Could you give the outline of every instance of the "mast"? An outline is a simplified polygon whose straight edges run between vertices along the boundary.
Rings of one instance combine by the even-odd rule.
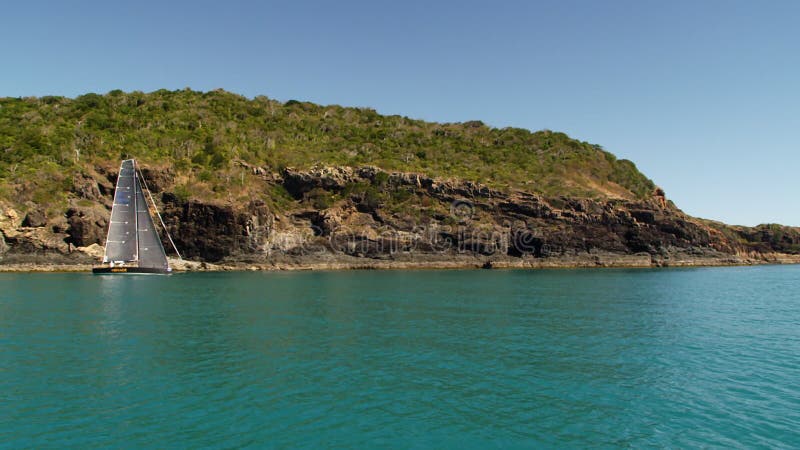
[[[135,219],[134,234],[136,241],[136,252],[134,260],[138,262],[140,254],[139,239],[139,233],[138,206],[137,197],[138,187],[136,171],[136,162],[132,158],[132,165],[133,171],[132,175],[133,179],[133,187],[134,191],[133,200],[133,207],[134,215]]]

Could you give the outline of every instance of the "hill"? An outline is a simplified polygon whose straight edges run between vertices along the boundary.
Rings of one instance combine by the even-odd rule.
[[[134,156],[146,166],[171,167],[185,179],[187,191],[212,199],[215,192],[228,191],[230,179],[239,175],[233,161],[239,160],[277,172],[286,167],[309,168],[314,165],[359,167],[370,164],[388,170],[425,173],[430,176],[471,180],[502,189],[524,189],[549,195],[567,195],[596,198],[612,197],[645,199],[655,187],[629,160],[619,160],[599,146],[571,139],[563,133],[512,128],[493,129],[479,121],[450,124],[431,123],[405,117],[380,115],[371,109],[324,106],[291,100],[283,103],[263,97],[251,99],[220,90],[208,92],[162,90],[151,93],[113,91],[105,95],[88,94],[72,99],[60,97],[0,98],[0,177],[5,185],[21,186],[20,190],[6,193],[16,199],[42,201],[42,192],[53,192],[69,173],[84,172],[87,167]],[[30,178],[36,178],[36,186],[30,185]]]
[[[465,264],[462,260],[492,262],[497,265],[653,264],[710,263],[773,260],[800,253],[800,231],[775,225],[756,228],[732,227],[686,216],[630,161],[619,159],[597,145],[572,139],[560,132],[490,127],[481,122],[435,123],[398,116],[381,115],[372,109],[244,97],[220,90],[208,92],[162,90],[150,93],[113,91],[104,95],[88,94],[72,99],[61,97],[1,98],[0,110],[0,262],[88,260],[92,244],[102,244],[119,159],[136,157],[158,198],[172,233],[189,256],[202,261],[273,264],[277,261],[352,266],[383,261],[399,261]]]

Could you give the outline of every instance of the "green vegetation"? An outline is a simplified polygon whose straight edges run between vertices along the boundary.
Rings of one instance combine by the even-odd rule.
[[[371,109],[320,105],[293,100],[283,103],[261,96],[251,99],[220,90],[203,93],[189,90],[124,93],[116,89],[104,95],[90,93],[73,99],[58,97],[0,98],[0,193],[12,190],[15,201],[53,202],[66,200],[52,196],[70,182],[71,173],[90,171],[92,167],[116,165],[120,158],[135,157],[146,165],[170,167],[177,176],[175,192],[179,197],[202,196],[224,199],[244,195],[245,176],[237,160],[275,172],[287,167],[306,168],[315,165],[375,165],[388,170],[419,172],[436,177],[469,179],[500,189],[518,188],[545,194],[596,197],[648,197],[655,187],[630,161],[618,160],[599,146],[571,139],[565,134],[546,130],[534,132],[517,128],[492,128],[478,121],[452,124],[431,123],[399,116],[384,116]],[[264,194],[274,203],[286,203],[286,194],[268,189]],[[372,190],[364,190],[365,203],[381,201]],[[314,204],[325,205],[334,200],[317,193]],[[399,193],[395,201],[405,201],[406,194]]]

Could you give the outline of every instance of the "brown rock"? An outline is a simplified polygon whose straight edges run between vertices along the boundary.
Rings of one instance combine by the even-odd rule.
[[[99,184],[93,178],[87,177],[82,174],[76,174],[73,179],[73,185],[72,190],[78,197],[99,202],[103,197]],[[108,185],[104,187],[108,190]]]
[[[75,246],[86,247],[92,244],[104,244],[108,223],[109,212],[101,208],[71,208],[66,212],[68,226],[67,233],[68,235],[67,242]]]
[[[264,257],[266,253],[266,242],[272,230],[273,216],[264,202],[257,200],[238,208],[227,205],[219,205],[194,201],[181,201],[173,193],[164,193],[161,198],[164,204],[163,219],[176,245],[185,257],[194,258],[201,258],[208,261],[218,261],[234,255],[241,258]],[[169,248],[170,244],[166,242],[164,248]]]
[[[28,212],[22,222],[22,227],[44,227],[47,223],[47,218],[44,212],[40,210],[33,210]]]
[[[171,169],[162,169],[146,167],[142,167],[141,171],[148,188],[153,194],[163,192],[168,187],[173,185],[174,175]]]

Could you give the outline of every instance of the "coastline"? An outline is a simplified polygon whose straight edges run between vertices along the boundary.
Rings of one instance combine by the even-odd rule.
[[[173,193],[162,189],[164,217],[183,254],[198,261],[171,261],[175,271],[396,270],[499,268],[531,269],[544,268],[741,266],[745,265],[800,263],[800,228],[771,225],[737,227],[690,217],[667,202],[662,190],[645,199],[593,199],[543,196],[523,191],[501,192],[469,181],[431,178],[421,174],[385,171],[375,167],[333,167],[305,170],[286,169],[280,174],[267,175],[265,167],[254,171],[266,186],[280,186],[293,206],[278,212],[264,199],[255,199],[246,204],[223,205],[207,201],[180,199]],[[107,198],[99,191],[111,192],[117,174],[100,167],[95,175],[84,180],[93,194],[57,218],[49,218],[42,212],[17,210],[0,202],[0,272],[87,272],[103,258],[109,216]],[[375,201],[366,202],[363,196],[341,194],[354,185],[376,190],[386,200],[397,192],[414,200],[416,209],[424,208],[425,214]],[[334,204],[309,204],[308,193],[342,197]],[[169,185],[170,171],[149,174]],[[83,184],[73,193],[83,195]]]
[[[731,255],[722,257],[702,257],[656,258],[649,255],[588,255],[547,258],[485,258],[465,257],[425,259],[372,259],[353,257],[315,258],[277,258],[271,261],[253,263],[233,261],[216,264],[206,262],[170,260],[175,273],[188,272],[263,271],[311,271],[318,270],[333,271],[356,270],[431,270],[454,269],[554,269],[607,268],[654,268],[743,266],[800,264],[800,255],[773,255],[757,258]],[[73,273],[90,272],[94,264],[49,264],[26,262],[23,263],[0,264],[0,273]]]

